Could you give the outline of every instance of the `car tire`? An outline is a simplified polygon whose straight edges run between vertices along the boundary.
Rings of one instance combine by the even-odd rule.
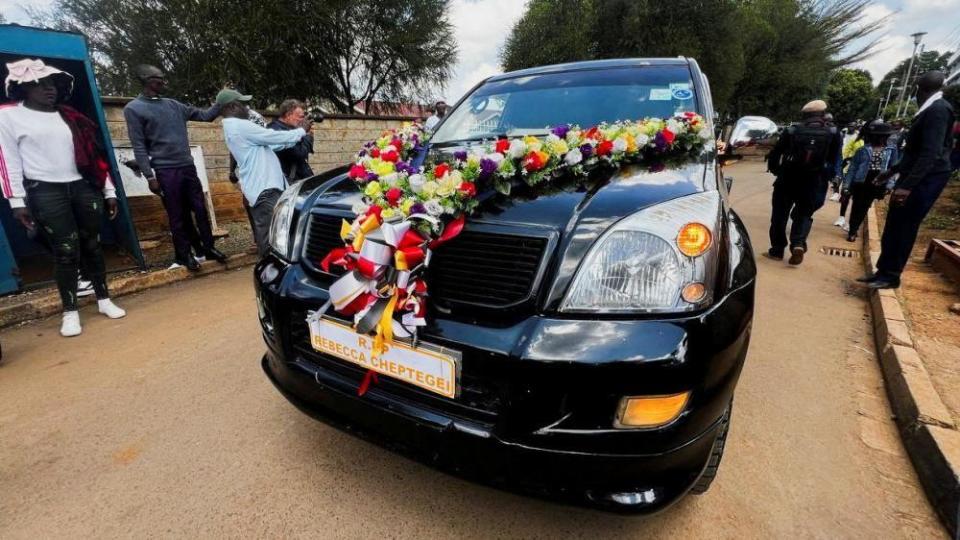
[[[720,422],[719,428],[708,463],[700,477],[691,489],[690,492],[697,495],[706,493],[709,489],[717,474],[725,447],[725,442],[727,437],[732,407],[732,402],[726,410]]]

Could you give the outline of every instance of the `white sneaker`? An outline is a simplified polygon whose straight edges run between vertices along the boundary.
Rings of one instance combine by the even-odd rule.
[[[195,256],[194,259],[199,263],[203,263],[206,261],[206,257],[204,256]]]
[[[168,270],[172,270],[174,269],[181,268],[182,266],[182,265],[176,262],[173,262],[168,268]]]
[[[841,196],[839,192],[836,192],[830,196],[830,200],[834,202],[838,202],[840,200]]]
[[[82,328],[80,322],[79,311],[63,311],[62,322],[60,332],[63,337],[71,337],[79,335],[82,333]]]
[[[842,230],[845,231],[849,232],[849,225],[845,223],[841,227]]]
[[[103,314],[112,319],[117,319],[125,317],[126,311],[114,304],[110,298],[104,299],[98,300],[98,311]]]
[[[832,224],[835,226],[841,227],[845,226],[846,222],[844,215],[837,218],[837,220]]]
[[[79,278],[78,283],[77,297],[82,297],[89,296],[95,293],[92,282],[80,279]]]

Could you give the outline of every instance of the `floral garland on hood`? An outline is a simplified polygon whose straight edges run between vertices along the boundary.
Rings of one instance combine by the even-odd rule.
[[[332,264],[348,271],[330,287],[330,300],[318,316],[331,306],[341,315],[353,317],[355,330],[362,334],[375,333],[373,354],[378,357],[395,337],[416,339],[417,328],[425,325],[427,282],[424,275],[434,249],[458,235],[463,229],[466,217],[478,206],[477,193],[491,187],[504,194],[510,193],[511,182],[520,179],[532,187],[568,174],[582,179],[597,167],[698,157],[714,139],[708,123],[699,115],[689,112],[667,119],[650,118],[638,121],[604,124],[586,129],[571,125],[555,126],[545,138],[533,136],[500,140],[455,152],[452,160],[423,167],[414,166],[411,161],[423,148],[427,136],[417,123],[384,132],[381,137],[364,145],[348,174],[363,191],[363,201],[354,206],[354,222],[343,221],[340,234],[346,246],[332,250],[320,264],[328,273]]]

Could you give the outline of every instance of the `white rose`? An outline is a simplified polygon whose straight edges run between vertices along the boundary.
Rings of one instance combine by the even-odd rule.
[[[351,210],[354,214],[359,215],[364,215],[368,210],[370,206],[363,202],[358,202],[353,205],[352,206]]]
[[[546,141],[548,144],[552,143],[556,144],[555,143],[560,141],[559,137],[552,133],[546,137]]]
[[[626,140],[621,137],[617,137],[613,142],[613,147],[612,145],[613,152],[617,153],[621,153],[626,151],[628,145]]]
[[[396,173],[392,173],[387,175],[379,177],[379,180],[382,186],[386,188],[394,187],[397,183],[398,177]]]
[[[705,127],[699,131],[698,136],[705,141],[709,141],[713,140],[713,136],[712,132],[709,128]]]
[[[495,152],[494,153],[486,154],[484,158],[494,162],[498,165],[505,159],[503,155],[499,153]]]
[[[649,136],[645,134],[641,134],[636,137],[636,141],[637,147],[641,149],[649,144],[650,140]]]
[[[582,161],[583,157],[581,151],[577,148],[573,148],[565,154],[564,158],[564,162],[569,166],[574,166],[578,164]]]
[[[523,141],[519,139],[514,139],[510,144],[508,152],[511,158],[519,158],[523,157],[526,153],[527,147]]]
[[[413,192],[419,194],[422,190],[423,186],[425,182],[425,178],[420,174],[414,174],[408,177],[408,182]]]
[[[683,130],[683,126],[677,120],[671,119],[666,122],[666,126],[672,133],[676,134],[680,134]]]
[[[434,199],[432,199],[425,202],[424,206],[428,214],[432,216],[437,217],[443,213],[444,209],[440,202]]]

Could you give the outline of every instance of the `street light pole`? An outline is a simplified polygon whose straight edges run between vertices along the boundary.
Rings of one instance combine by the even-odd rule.
[[[911,35],[914,39],[914,46],[910,61],[904,76],[904,80],[901,89],[900,96],[898,100],[897,117],[900,117],[902,107],[907,87],[910,86],[910,77],[918,48],[926,32],[918,32]]]
[[[879,110],[878,108],[877,118],[883,119],[883,115],[882,112],[885,106],[889,105],[892,92],[894,85],[898,79],[895,77],[891,78],[887,94],[885,100],[881,99]]]

